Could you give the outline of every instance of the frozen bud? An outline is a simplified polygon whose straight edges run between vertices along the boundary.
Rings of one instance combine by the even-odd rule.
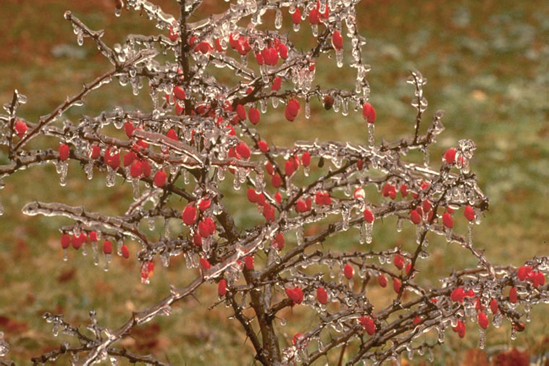
[[[323,102],[324,102],[324,106],[325,110],[331,110],[333,106],[334,102],[334,97],[328,94],[326,95],[325,96]]]

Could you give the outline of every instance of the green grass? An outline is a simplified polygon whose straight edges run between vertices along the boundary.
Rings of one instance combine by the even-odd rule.
[[[413,89],[404,82],[410,69],[418,69],[430,80],[424,90],[430,105],[425,116],[426,123],[437,109],[445,110],[445,131],[431,151],[431,160],[436,163],[444,150],[463,138],[472,138],[478,146],[472,166],[485,193],[490,197],[491,209],[474,232],[475,246],[484,248],[494,263],[519,265],[536,254],[547,254],[548,232],[545,228],[549,218],[545,208],[548,195],[549,148],[546,142],[549,132],[549,12],[543,1],[454,3],[436,0],[418,6],[411,2],[365,1],[359,5],[360,29],[369,44],[364,48],[366,61],[373,66],[368,78],[372,89],[371,101],[378,113],[376,139],[395,140],[412,132],[415,115],[409,104]],[[89,207],[107,214],[118,214],[131,196],[131,187],[118,183],[114,188],[104,189],[104,175],[99,173],[89,183],[79,167],[71,163],[67,188],[60,188],[53,166],[37,167],[8,178],[0,196],[6,211],[0,222],[0,315],[10,319],[0,324],[12,348],[9,356],[20,363],[58,344],[65,336],[53,337],[49,326],[40,316],[45,311],[62,312],[72,324],[87,324],[87,310],[96,308],[100,325],[121,326],[132,310],[142,309],[167,294],[170,285],[183,286],[195,273],[186,269],[183,259],[175,259],[167,270],[158,265],[150,286],[140,284],[138,263],[115,258],[108,273],[92,265],[91,258],[73,252],[69,262],[63,262],[58,242],[58,227],[69,224],[68,220],[23,216],[20,208],[29,200],[56,201]],[[109,2],[71,5],[51,0],[38,2],[6,2],[0,8],[5,20],[0,25],[0,100],[8,102],[15,87],[29,97],[29,103],[21,108],[20,115],[34,121],[78,91],[82,83],[90,81],[111,67],[87,39],[83,48],[77,48],[70,24],[61,18],[68,7],[93,29],[105,29],[106,43],[122,42],[126,32],[155,33],[154,25],[132,12],[115,19]],[[235,320],[228,320],[229,311],[221,304],[214,312],[206,309],[217,300],[214,285],[202,286],[196,297],[175,306],[173,316],[154,320],[161,330],[160,334],[152,323],[121,343],[132,350],[151,352],[176,364],[252,364],[252,349]],[[323,112],[318,102],[312,102],[313,117],[308,121],[301,117],[293,124],[283,122],[282,107],[263,116],[259,131],[274,144],[285,145],[299,139],[311,139],[365,142],[366,131],[358,130],[360,116],[354,112],[345,118],[332,112]],[[431,240],[431,259],[420,264],[422,280],[428,282],[453,269],[477,264],[460,249],[439,238]],[[114,107],[112,94],[117,96],[117,105],[144,110],[150,105],[144,92],[137,98],[114,82],[89,99],[86,107],[72,109],[64,116],[76,122],[81,113],[92,115]],[[532,311],[534,320],[515,342],[509,340],[509,324],[489,331],[488,345],[514,345],[533,349],[549,334],[541,306]],[[448,331],[446,344],[436,352],[437,364],[459,364],[467,349],[476,347],[475,329],[471,324],[466,340],[460,340]],[[392,219],[374,227],[374,249],[400,245],[413,249],[409,227],[397,235]],[[316,65],[322,86],[353,88],[354,74],[336,68],[334,59]],[[282,315],[289,323],[279,330],[289,339],[316,317],[297,308]],[[86,51],[84,60],[73,49],[72,56],[53,58],[51,49],[61,44]],[[343,235],[325,243],[334,250],[360,247]],[[250,209],[237,216],[237,221],[250,226],[259,219]],[[175,2],[161,1],[163,8],[174,11]],[[300,41],[290,30],[290,38],[306,45],[307,31]],[[217,5],[212,1],[205,3],[204,15]],[[234,201],[229,207],[236,212],[240,201]],[[129,243],[133,254],[139,249],[135,243]],[[263,22],[272,25],[272,17],[266,15]]]

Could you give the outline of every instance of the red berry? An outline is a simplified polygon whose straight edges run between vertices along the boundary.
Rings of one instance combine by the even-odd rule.
[[[288,58],[288,50],[287,46],[283,43],[280,43],[277,47],[278,55],[279,53],[280,58],[284,59],[284,60]]]
[[[112,254],[112,243],[110,241],[106,240],[103,245],[103,253],[106,254]]]
[[[486,314],[483,312],[479,312],[477,317],[479,325],[482,328],[486,330],[489,325],[489,321]]]
[[[293,161],[289,160],[285,163],[285,175],[289,177],[290,176],[295,172],[295,169]]]
[[[342,49],[343,45],[343,40],[340,32],[339,31],[335,31],[332,36],[332,44],[336,51],[340,51]]]
[[[218,296],[221,297],[225,296],[227,292],[227,284],[225,279],[221,279],[218,284]]]
[[[199,204],[198,206],[199,206],[200,211],[206,211],[211,205],[211,201],[208,199],[202,199]]]
[[[375,219],[374,215],[373,214],[369,209],[365,209],[363,214],[364,218],[367,223],[372,223]]]
[[[95,159],[94,160],[99,158],[101,152],[101,148],[97,145],[93,145],[90,157],[91,159]]]
[[[141,161],[137,160],[135,160],[132,165],[130,169],[130,173],[133,178],[137,178],[141,176],[143,173],[143,166]]]
[[[164,171],[160,170],[155,174],[154,181],[154,185],[159,188],[164,186],[165,182],[166,184],[167,177],[166,173]]]
[[[395,292],[396,293],[398,294],[400,292],[401,288],[401,283],[399,279],[395,278],[393,278],[393,288]]]
[[[376,114],[375,110],[371,104],[369,103],[364,103],[363,106],[362,115],[363,113],[363,118],[369,123],[374,123],[376,119]]]
[[[311,161],[311,157],[309,153],[307,151],[302,154],[301,161],[303,165],[303,166],[307,167],[309,166]]]
[[[456,152],[457,151],[453,148],[449,148],[445,153],[444,155],[444,159],[447,164],[453,164],[455,160]]]
[[[89,233],[89,237],[90,241],[95,242],[98,240],[97,233],[93,231]]]
[[[374,335],[376,332],[376,326],[374,321],[371,317],[367,316],[363,316],[358,319],[361,324],[362,324],[366,331],[370,336]]]
[[[62,161],[66,161],[69,157],[70,153],[70,149],[68,145],[66,144],[61,144],[59,147],[58,151],[59,155],[59,159]]]
[[[124,125],[125,132],[128,138],[132,138],[135,128],[131,122],[127,121]]]
[[[17,120],[15,124],[15,131],[17,135],[21,138],[24,136],[28,129],[28,127],[25,122],[21,120]]]
[[[195,205],[194,207],[194,203],[190,203],[190,204],[186,206],[182,213],[182,219],[185,224],[190,226],[195,224],[197,217],[197,211]]]
[[[451,300],[457,302],[463,302],[464,296],[465,298],[465,293],[463,289],[464,288],[459,287],[454,290],[453,291],[451,294]]]
[[[300,304],[303,300],[304,296],[303,295],[302,289],[298,287],[296,287],[292,289],[286,289],[285,291],[289,299],[292,301],[294,305],[296,304]]]
[[[250,271],[254,269],[254,260],[253,256],[249,255],[245,257],[244,256],[245,268]]]
[[[387,285],[387,280],[385,276],[383,275],[379,275],[378,278],[378,284],[383,288],[385,288]]]
[[[517,274],[517,278],[522,281],[526,280],[532,271],[532,268],[529,266],[522,266],[518,269]]]
[[[299,9],[300,8],[296,8],[294,13],[292,15],[292,22],[297,25],[298,24],[300,23],[301,19],[301,13]]]
[[[255,54],[255,56],[257,64],[261,66],[262,65],[265,63],[264,58],[262,54],[258,52],[258,53]]]
[[[499,308],[498,303],[496,299],[492,298],[490,302],[490,308],[492,313],[495,314],[499,312]]]
[[[122,256],[126,259],[128,259],[130,255],[128,247],[124,244],[121,248]]]
[[[319,15],[317,8],[314,8],[309,14],[309,21],[311,25],[313,25],[318,24],[320,20]]]
[[[263,140],[259,140],[258,143],[257,143],[260,150],[261,151],[264,153],[268,152],[269,151],[269,147],[267,143],[264,141]]]
[[[275,236],[275,240],[277,244],[277,248],[279,251],[283,250],[285,243],[285,239],[282,233],[278,233],[276,237]]]
[[[509,299],[511,303],[517,303],[518,299],[517,291],[515,287],[512,287],[510,290],[509,295]]]
[[[282,184],[282,179],[278,174],[274,174],[272,178],[272,184],[274,188],[279,188]]]
[[[282,83],[282,81],[281,77],[278,76],[274,78],[271,88],[272,91],[279,91],[281,87]]]
[[[453,219],[450,213],[446,212],[447,213],[444,213],[442,218],[444,226],[451,229],[452,227],[453,229]]]
[[[417,208],[416,210],[412,210],[410,217],[411,221],[416,225],[418,225],[421,221],[422,220],[421,215],[418,211]]]
[[[61,244],[63,249],[67,249],[70,246],[71,242],[71,238],[69,234],[63,234],[61,237]]]
[[[346,264],[344,267],[344,273],[345,277],[349,280],[353,277],[354,273],[354,269],[353,268],[350,264]]]
[[[475,219],[475,212],[472,206],[467,205],[464,210],[464,216],[465,216],[467,220],[472,221]]]
[[[319,303],[323,304],[324,305],[328,303],[328,295],[325,289],[321,287],[320,286],[317,290],[316,296]]]
[[[137,157],[135,153],[132,151],[130,151],[124,155],[123,162],[124,166],[126,167],[132,164]]]
[[[255,125],[259,122],[260,118],[260,113],[258,109],[254,107],[251,107],[248,112],[248,116],[251,123]]]
[[[171,41],[174,42],[178,39],[179,35],[177,32],[177,30],[172,26],[170,26],[168,36]]]
[[[400,192],[402,196],[402,197],[406,197],[407,196],[409,192],[408,193],[408,188],[406,184],[402,184],[400,187]]]
[[[240,142],[236,147],[236,151],[242,158],[247,159],[251,156],[251,152],[248,146],[245,142]]]
[[[296,207],[295,205],[296,212],[301,213],[307,212],[307,203],[303,200],[301,199],[296,202]]]
[[[404,266],[405,260],[403,256],[397,253],[393,259],[393,263],[397,269],[402,270],[402,269]]]
[[[179,86],[177,86],[173,88],[173,93],[176,99],[178,100],[182,100],[186,99],[186,94],[184,90],[184,89]]]
[[[199,263],[200,261],[200,266],[205,270],[209,270],[211,267],[211,265],[208,260],[204,258],[200,258]]]
[[[421,323],[422,322],[422,318],[418,316],[416,316],[413,321],[413,324],[416,325]]]

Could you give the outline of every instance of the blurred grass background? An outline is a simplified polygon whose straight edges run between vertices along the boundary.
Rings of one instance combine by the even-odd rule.
[[[478,146],[472,166],[492,207],[474,233],[476,247],[483,247],[493,263],[518,265],[537,254],[548,254],[549,126],[549,7],[546,1],[454,1],[433,0],[419,4],[415,1],[367,0],[358,6],[360,33],[366,37],[365,60],[373,66],[368,78],[372,89],[371,101],[377,112],[376,139],[394,140],[412,133],[415,114],[409,104],[414,90],[404,82],[411,69],[419,69],[429,80],[424,92],[429,103],[424,122],[428,122],[436,109],[445,109],[445,131],[430,151],[435,167],[442,152],[462,138],[474,139]],[[68,186],[60,187],[53,166],[37,167],[8,178],[0,196],[6,211],[0,219],[0,326],[12,348],[9,357],[22,363],[68,339],[52,337],[50,326],[40,317],[44,311],[63,313],[72,324],[87,324],[87,310],[96,308],[100,325],[120,326],[132,311],[144,308],[165,295],[171,283],[181,287],[191,275],[181,259],[175,259],[167,270],[158,265],[150,286],[140,284],[138,263],[115,258],[108,273],[93,266],[91,258],[72,252],[68,263],[62,261],[57,228],[69,221],[25,216],[20,211],[25,203],[36,199],[89,207],[107,214],[120,214],[131,194],[131,187],[120,184],[106,190],[102,173],[88,182],[79,166],[70,164]],[[78,48],[71,25],[62,16],[69,9],[93,29],[104,29],[106,43],[123,42],[125,33],[158,34],[152,23],[132,11],[116,19],[111,0],[82,2],[2,0],[0,10],[0,101],[9,102],[15,88],[29,97],[29,103],[21,108],[19,114],[32,121],[45,114],[111,66],[88,40]],[[135,351],[150,352],[175,364],[253,364],[252,349],[240,328],[227,319],[229,312],[221,305],[214,311],[206,310],[215,300],[215,287],[202,286],[197,297],[174,307],[174,316],[159,319],[137,330],[122,344]],[[357,112],[345,117],[322,110],[321,104],[312,102],[312,119],[300,116],[293,125],[283,121],[281,110],[263,116],[258,130],[274,144],[285,145],[297,139],[341,140],[365,143],[366,135]],[[517,346],[539,355],[545,351],[549,330],[544,307],[537,307],[527,330],[514,341],[509,340],[509,324],[488,331],[488,346]],[[76,122],[82,113],[92,116],[113,107],[113,99],[124,108],[147,110],[151,103],[144,91],[137,98],[114,82],[89,98],[85,107],[71,109],[63,116]],[[449,273],[451,269],[477,265],[456,246],[447,246],[443,239],[431,239],[431,258],[420,267],[425,281]],[[476,327],[470,324],[468,337],[461,341],[449,330],[446,344],[435,353],[436,364],[461,364],[468,350],[477,346]],[[355,73],[336,68],[334,59],[317,63],[318,81],[324,88],[337,87],[353,89]],[[413,248],[404,235],[396,235],[393,221],[388,220],[374,229],[374,249],[398,245]],[[284,315],[289,324],[279,329],[290,339],[296,331],[304,331],[315,318],[298,308]],[[287,12],[283,21],[292,41],[305,47],[311,39],[306,21],[302,23],[303,33],[291,33]],[[195,19],[228,6],[220,1],[207,0]],[[236,215],[238,222],[251,223],[258,220],[252,209]],[[176,1],[156,1],[166,11],[177,14]],[[358,247],[344,238],[331,240],[335,248]],[[44,140],[33,145],[55,147],[54,141]],[[266,14],[264,24],[272,27],[274,15]],[[138,250],[137,245],[129,243],[130,249]]]

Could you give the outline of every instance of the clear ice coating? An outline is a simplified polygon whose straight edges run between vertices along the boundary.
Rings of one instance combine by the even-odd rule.
[[[438,342],[444,342],[444,330],[458,321],[447,295],[432,296],[413,276],[395,272],[392,262],[397,249],[382,247],[383,240],[363,250],[338,252],[331,243],[332,238],[352,227],[360,229],[347,233],[352,248],[358,231],[360,244],[373,242],[373,224],[362,219],[364,205],[376,212],[379,227],[396,217],[396,232],[416,233],[417,261],[429,258],[427,235],[436,234],[462,246],[479,259],[478,272],[467,276],[452,275],[442,281],[442,288],[455,287],[459,280],[468,289],[499,299],[508,297],[508,290],[489,279],[494,270],[481,252],[472,247],[472,225],[480,223],[485,198],[474,177],[469,177],[476,145],[468,139],[458,141],[455,168],[445,172],[430,166],[429,146],[443,129],[443,111],[436,111],[425,135],[419,125],[428,105],[423,89],[428,80],[416,70],[407,81],[413,86],[412,106],[416,109],[416,136],[389,143],[376,136],[373,122],[355,126],[358,144],[333,141],[299,141],[287,148],[271,142],[273,124],[294,97],[301,104],[296,123],[309,123],[307,119],[358,116],[371,93],[367,77],[370,66],[362,62],[364,39],[358,34],[355,1],[263,2],[235,0],[227,11],[186,25],[192,47],[181,47],[180,25],[175,18],[146,0],[127,0],[124,9],[135,9],[154,21],[163,34],[151,36],[131,35],[111,48],[101,40],[104,31],[92,31],[69,12],[64,15],[72,23],[78,45],[94,43],[115,67],[116,72],[85,85],[83,94],[91,93],[117,78],[121,86],[153,101],[149,112],[118,107],[94,117],[82,116],[78,122],[60,118],[66,108],[40,119],[39,134],[69,142],[88,179],[105,179],[108,188],[120,183],[113,191],[134,195],[128,208],[114,217],[58,203],[31,202],[22,209],[26,215],[63,216],[78,223],[61,230],[75,235],[97,229],[116,242],[116,253],[121,256],[124,240],[129,238],[137,242],[143,283],[155,281],[147,264],[159,261],[168,268],[172,256],[184,256],[189,273],[204,265],[201,259],[211,260],[212,267],[201,271],[205,283],[217,283],[223,278],[231,288],[230,296],[219,294],[236,318],[252,305],[250,299],[259,294],[270,318],[277,319],[271,304],[296,300],[299,311],[307,307],[322,314],[319,322],[306,329],[281,352],[286,362],[308,362],[316,349],[307,345],[317,342],[319,352],[331,345],[326,328],[352,336],[333,348],[367,342],[369,335],[355,328],[363,326],[360,317],[382,311],[368,292],[358,293],[360,282],[376,278],[394,283],[399,279],[412,296],[418,296],[417,308],[407,308],[398,300],[387,308],[402,320],[412,311],[425,310],[429,324],[418,324],[414,340],[430,330],[438,330]],[[358,71],[349,91],[317,85],[316,72],[316,53],[326,53],[329,67],[353,66]],[[62,185],[66,184],[68,163],[51,159],[51,151],[17,149],[0,172],[20,170],[52,160],[55,165]],[[319,52],[293,47],[292,33],[280,32],[289,7],[291,15],[299,9],[302,17],[292,20],[294,32],[309,26],[320,44]],[[4,145],[19,141],[10,124],[27,98],[15,91],[14,102],[3,105],[8,116],[0,115],[0,142]],[[406,351],[411,359],[415,350],[410,340],[389,348],[387,343],[365,353],[362,362],[385,360],[400,362],[399,354]],[[465,230],[456,224],[455,232],[440,225],[442,210],[462,210],[465,205],[474,205],[475,219]],[[119,362],[119,358],[107,354],[108,341],[117,339],[117,332],[100,328],[92,312],[90,330],[104,341],[85,357]],[[150,162],[151,172],[132,179],[130,165],[110,161],[107,152],[119,152],[122,158],[131,151],[137,159]],[[344,20],[351,48],[336,52],[324,34],[340,29]],[[426,198],[438,206],[438,216],[430,223],[428,210],[421,215],[419,224],[414,227],[410,215]],[[99,250],[97,242],[91,242],[93,262],[106,270],[119,260]],[[171,315],[171,306],[162,303],[142,311],[142,323],[158,315]],[[45,319],[52,324],[54,334],[72,331],[61,316],[49,314]],[[257,65],[256,54],[267,54],[271,48],[277,53],[275,64]],[[388,182],[397,186],[397,195],[377,200],[384,184]],[[518,287],[527,323],[530,319],[530,305],[526,289]],[[263,120],[251,130],[249,111],[252,106],[261,110]],[[459,318],[477,314],[472,301],[465,299]],[[257,263],[246,280],[243,259],[254,255]],[[423,163],[409,163],[405,156],[414,149],[423,153]],[[312,198],[306,212],[296,213],[291,203]],[[331,310],[331,304],[319,303],[323,288],[339,310]],[[345,276],[343,264],[352,263],[359,277]],[[227,72],[239,82],[225,86],[219,75]],[[83,97],[67,97],[68,104],[86,107]],[[184,218],[183,206],[193,205],[198,213]],[[503,313],[494,314],[493,326],[505,325]],[[274,208],[274,219],[263,220],[265,206]],[[236,195],[255,202],[226,204]],[[281,179],[276,190],[267,162]],[[285,174],[284,163],[291,160],[296,174]],[[316,201],[315,192],[327,192],[328,202]],[[170,299],[176,301],[184,291],[173,287]],[[189,1],[182,5],[191,13],[199,1]],[[498,276],[511,276],[513,270],[496,268]],[[264,154],[258,142],[267,140],[270,151]],[[279,46],[288,47],[288,57],[283,60]],[[275,24],[262,24],[270,11]],[[432,354],[429,345],[422,345],[417,351]],[[237,106],[244,106],[245,119],[236,113]],[[535,267],[546,274],[547,261]],[[275,78],[280,78],[281,89],[272,88]],[[356,189],[363,187],[365,192],[359,199]],[[342,115],[321,111],[319,105]],[[95,156],[91,146],[99,146],[99,154]],[[405,182],[409,193],[398,190]],[[237,146],[242,140],[250,150]],[[549,302],[546,290],[540,295]],[[156,174],[163,169],[166,179]],[[200,204],[210,199],[209,208]],[[288,321],[278,316],[282,326]],[[114,11],[120,17],[122,6]],[[68,260],[68,248],[62,254]],[[375,325],[384,328],[384,320]],[[519,305],[503,304],[513,309]]]

